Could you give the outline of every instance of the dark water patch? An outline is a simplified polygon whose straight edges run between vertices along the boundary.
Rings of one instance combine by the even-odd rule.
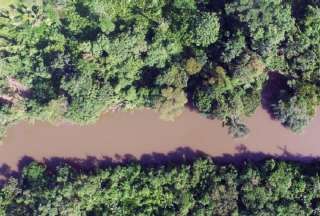
[[[237,146],[237,153],[233,155],[229,154],[224,154],[217,157],[211,157],[203,152],[186,147],[179,148],[167,154],[159,153],[144,154],[139,158],[129,154],[121,155],[115,155],[113,158],[106,156],[99,158],[93,156],[89,156],[85,158],[69,158],[57,157],[45,158],[39,161],[29,156],[24,156],[18,163],[18,169],[13,168],[6,164],[3,164],[0,168],[0,176],[1,178],[0,185],[3,185],[11,177],[19,178],[24,168],[33,162],[39,162],[44,164],[50,172],[55,172],[58,167],[67,165],[78,171],[85,173],[91,173],[99,169],[104,169],[120,165],[125,166],[132,164],[139,164],[145,168],[155,168],[165,166],[178,166],[184,164],[190,164],[196,160],[202,158],[209,158],[213,160],[215,164],[222,165],[227,165],[231,164],[236,167],[240,168],[247,163],[259,164],[264,162],[265,160],[272,159],[290,162],[297,162],[303,164],[313,164],[318,167],[320,164],[320,157],[307,156],[299,154],[293,154],[287,151],[287,149],[282,149],[282,154],[273,155],[271,154],[266,154],[262,152],[250,152],[245,145],[241,144]]]

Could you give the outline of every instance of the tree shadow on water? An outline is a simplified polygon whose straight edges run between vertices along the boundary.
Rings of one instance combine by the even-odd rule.
[[[264,87],[261,94],[261,102],[263,109],[264,109],[268,112],[272,119],[276,118],[275,117],[273,113],[273,104],[277,103],[280,99],[284,97],[289,91],[290,93],[290,89],[287,84],[288,79],[284,76],[279,73],[275,72],[269,72],[268,74],[269,78]]]
[[[192,149],[188,147],[181,147],[173,151],[166,154],[158,153],[145,154],[138,158],[130,154],[120,155],[116,155],[113,157],[105,156],[98,158],[94,156],[89,156],[85,158],[64,158],[58,157],[44,158],[41,162],[51,171],[55,171],[59,166],[69,165],[74,169],[86,173],[91,172],[101,168],[102,169],[121,165],[125,166],[134,163],[147,168],[156,168],[162,166],[169,166],[185,164],[189,164],[200,158],[211,158],[216,164],[223,165],[231,164],[237,167],[240,167],[247,162],[257,163],[271,158],[286,161],[294,161],[304,163],[319,163],[320,161],[319,157],[308,156],[290,153],[285,147],[283,148],[279,147],[282,153],[277,155],[260,152],[253,152],[247,149],[247,148],[243,143],[235,146],[236,154],[224,154],[220,156],[213,157],[201,151]],[[4,184],[11,177],[17,178],[21,175],[23,168],[33,162],[38,162],[30,156],[25,156],[19,161],[17,170],[13,169],[6,164],[0,165],[0,186]]]
[[[286,146],[284,147],[278,146],[278,150],[279,149],[281,153],[279,154],[274,154],[262,152],[258,152],[250,151],[245,144],[237,144],[235,150],[236,148],[236,153],[234,154],[224,154],[220,156],[216,157],[213,157],[214,161],[218,164],[222,164],[223,165],[228,164],[232,164],[237,167],[242,166],[245,162],[249,162],[256,163],[270,159],[274,159],[278,160],[287,161],[299,162],[304,164],[308,164],[318,162],[320,162],[320,158],[317,156],[309,155],[305,155],[292,153],[288,150]]]

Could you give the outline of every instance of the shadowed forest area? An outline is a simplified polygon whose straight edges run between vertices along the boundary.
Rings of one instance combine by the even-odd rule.
[[[144,0],[130,1],[99,0],[53,1],[47,0],[38,5],[17,3],[6,9],[2,9],[0,15],[0,98],[1,132],[3,137],[8,127],[22,120],[41,120],[55,123],[65,121],[80,124],[95,123],[103,112],[144,108],[152,108],[159,112],[162,119],[173,120],[182,113],[187,106],[210,118],[219,119],[234,137],[240,137],[249,133],[249,128],[242,122],[243,118],[252,114],[261,103],[268,109],[272,116],[294,132],[301,132],[314,116],[319,103],[319,78],[320,10],[318,1],[288,1],[274,0],[252,1],[166,0]],[[281,87],[278,89],[265,90],[271,86]],[[272,98],[261,98],[272,94]]]

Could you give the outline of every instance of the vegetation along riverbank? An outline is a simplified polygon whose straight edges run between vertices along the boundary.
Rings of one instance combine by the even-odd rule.
[[[272,116],[285,126],[296,132],[302,131],[314,115],[319,102],[320,9],[317,1],[283,1],[279,0],[257,1],[236,1],[178,0],[138,0],[134,1],[122,0],[101,0],[89,1],[85,0],[61,1],[45,1],[42,5],[26,6],[20,3],[9,9],[2,9],[0,15],[0,98],[1,134],[4,135],[7,127],[21,120],[42,120],[56,122],[63,120],[83,124],[95,122],[102,112],[121,109],[126,110],[147,107],[158,110],[162,118],[170,120],[181,114],[186,105],[211,118],[217,118],[229,127],[229,132],[236,137],[245,135],[249,129],[240,120],[252,114],[263,100],[262,93],[268,78],[268,72],[273,71],[282,81],[264,106],[268,108]]]
[[[66,165],[59,166],[55,171],[46,168],[43,164],[33,163],[25,167],[18,179],[11,178],[5,186],[0,189],[0,215],[126,215],[215,215],[219,216],[240,215],[276,215],[280,216],[297,215],[319,215],[319,209],[320,191],[319,164],[305,165],[289,162],[270,160],[256,164],[245,163],[240,167],[235,167],[231,165],[215,165],[211,159],[199,159],[191,163],[174,164],[157,167],[145,167],[135,163],[124,165],[112,166],[108,168],[97,168],[88,172],[76,170]]]

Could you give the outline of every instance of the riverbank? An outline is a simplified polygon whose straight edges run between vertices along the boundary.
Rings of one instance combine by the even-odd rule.
[[[307,160],[320,156],[320,146],[318,141],[319,135],[320,119],[319,115],[314,119],[310,127],[301,135],[297,135],[286,129],[277,121],[272,120],[267,112],[260,107],[253,116],[246,121],[251,131],[247,137],[242,139],[233,139],[227,133],[227,129],[221,127],[221,122],[207,119],[197,113],[186,110],[183,115],[174,122],[167,122],[160,120],[158,114],[151,110],[143,110],[130,113],[106,113],[96,124],[88,126],[80,126],[65,124],[55,126],[42,122],[36,122],[35,124],[21,123],[10,129],[0,148],[0,164],[6,165],[15,170],[23,157],[27,156],[39,161],[53,157],[85,159],[89,157],[100,159],[106,158],[116,160],[127,158],[145,159],[154,155],[181,155],[185,154],[191,156],[196,152],[219,158],[226,161],[230,160],[237,161],[246,158],[259,159],[265,155],[272,155],[282,157],[286,159]],[[234,154],[239,157],[232,157]]]

